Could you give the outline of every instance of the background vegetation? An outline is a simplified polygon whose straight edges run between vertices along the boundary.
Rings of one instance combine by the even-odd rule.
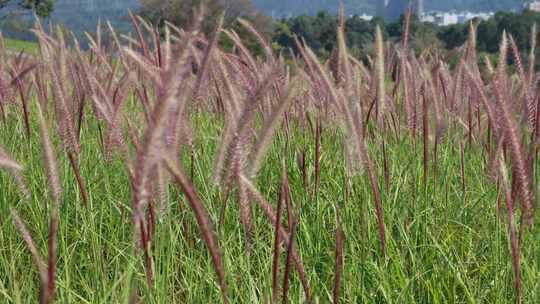
[[[318,9],[311,14],[303,14],[284,19],[274,20],[264,14],[266,3],[253,3],[248,0],[235,0],[224,6],[217,1],[202,1],[207,4],[208,15],[203,26],[208,36],[211,32],[221,11],[226,9],[225,26],[234,28],[252,51],[260,55],[262,51],[256,42],[236,21],[236,17],[242,17],[250,21],[264,37],[271,40],[276,51],[282,51],[287,54],[289,49],[295,49],[294,36],[305,40],[320,57],[328,58],[335,45],[336,38],[335,29],[337,22],[337,2],[330,7],[325,7],[320,3],[308,2]],[[512,35],[521,50],[529,48],[530,29],[534,23],[540,24],[540,14],[532,11],[514,12],[501,11],[488,21],[472,20],[473,23],[478,24],[478,52],[493,57],[497,52],[500,37],[505,30]],[[412,16],[410,32],[411,47],[419,52],[428,49],[437,49],[445,54],[464,44],[468,36],[469,27],[468,23],[448,26],[437,26],[433,24],[420,22],[417,17]],[[366,21],[355,15],[346,18],[345,27],[346,41],[350,47],[352,54],[361,59],[366,59],[366,55],[372,51],[375,26],[380,26],[386,39],[393,41],[399,40],[403,33],[404,17],[396,22],[387,23],[378,17],[371,21]],[[194,8],[201,4],[200,0],[165,1],[143,0],[138,11],[153,22],[163,23],[167,21],[182,27],[193,22]],[[35,36],[29,31],[33,23],[32,18],[6,18],[1,25],[4,36],[22,40],[35,40]],[[70,25],[69,29],[84,41],[84,31],[94,32],[97,20],[93,13],[82,17],[77,15],[77,23],[62,17],[59,21]],[[113,20],[113,25],[121,32],[127,32],[131,29],[125,8],[127,4],[121,4],[107,11],[107,16]],[[64,10],[65,4],[59,1],[56,8],[59,15],[68,16],[72,14]],[[486,9],[482,0],[468,4],[468,8],[477,6],[482,10]],[[503,9],[516,4],[496,1]],[[231,47],[231,42],[224,38],[222,42]],[[280,5],[291,5],[296,5],[292,2],[287,1]],[[354,12],[355,9],[347,7],[347,12]],[[309,4],[300,3],[299,6],[304,7]],[[447,5],[442,2],[437,2],[442,6]],[[361,2],[355,2],[362,6]]]
[[[312,303],[536,303],[540,301],[540,241],[538,232],[540,124],[539,72],[536,68],[537,26],[531,26],[525,48],[504,30],[492,55],[479,53],[481,24],[470,23],[466,39],[452,50],[445,50],[441,44],[421,47],[420,35],[432,35],[409,14],[396,24],[363,23],[332,15],[311,17],[324,35],[311,32],[316,49],[297,38],[288,50],[257,30],[249,10],[233,21],[218,10],[206,25],[203,12],[193,13],[183,29],[166,22],[151,23],[130,13],[133,36],[121,36],[110,26],[88,35],[88,48],[82,49],[63,28],[47,29],[37,23],[34,29],[38,44],[26,45],[0,38],[0,301],[9,303],[50,302],[107,303],[251,303],[255,302]],[[351,26],[370,26],[375,35],[354,37]],[[352,38],[366,41],[366,47],[349,47]],[[282,38],[295,40],[284,22]],[[6,49],[32,47],[33,55]]]
[[[269,14],[273,13],[279,16],[294,16],[307,14],[312,15],[316,14],[321,11],[327,11],[333,14],[337,14],[339,6],[339,1],[315,0],[292,0],[288,1],[262,0],[254,0],[255,4],[262,10]],[[488,11],[511,10],[521,10],[524,0],[424,0],[426,10],[442,10],[446,11],[451,10],[463,11],[467,10],[472,11]],[[374,15],[376,0],[344,0],[345,9],[347,14],[356,14],[360,15],[364,13]]]

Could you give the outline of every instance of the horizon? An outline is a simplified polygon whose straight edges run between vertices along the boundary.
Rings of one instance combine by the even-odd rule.
[[[55,0],[55,5],[50,17],[45,19],[56,24],[64,25],[74,32],[82,35],[85,31],[94,31],[99,20],[104,21],[109,21],[120,30],[127,30],[131,28],[127,15],[128,10],[136,12],[141,5],[139,0]],[[439,13],[450,14],[454,13],[459,14],[469,13],[478,14],[494,13],[502,11],[518,13],[523,10],[525,1],[516,0],[499,0],[495,1],[478,0],[474,1],[456,0],[433,1],[423,0],[421,14],[426,17],[424,21],[436,23],[432,15]],[[259,0],[252,0],[253,7],[276,21],[305,15],[314,16],[321,12],[326,12],[337,16],[339,1],[330,2],[319,0],[311,0],[307,2],[303,0],[289,1]],[[374,0],[345,0],[345,14],[349,17],[358,16],[368,18],[381,16],[376,12]],[[408,0],[391,0],[386,11],[385,22],[397,21],[403,13],[404,4]],[[6,18],[0,24],[0,29],[10,36],[14,36],[11,29],[5,25],[11,18]],[[23,16],[15,20],[32,23],[33,16]],[[17,37],[24,40],[33,40],[30,34]],[[301,3],[307,3],[306,5],[298,9]],[[489,1],[490,7],[482,6]],[[480,16],[481,19],[486,19],[490,16]],[[454,3],[452,7],[447,6],[450,2]],[[448,25],[441,21],[439,25]],[[392,13],[387,12],[392,9]]]

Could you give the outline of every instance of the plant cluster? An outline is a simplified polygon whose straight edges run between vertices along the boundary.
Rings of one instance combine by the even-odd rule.
[[[354,177],[367,177],[379,242],[377,254],[383,260],[390,259],[389,242],[393,237],[385,220],[385,192],[392,187],[393,179],[388,148],[389,142],[400,144],[408,141],[422,147],[423,183],[427,190],[432,177],[439,175],[438,166],[442,141],[460,140],[462,192],[464,196],[469,186],[465,172],[465,149],[472,149],[486,158],[486,176],[500,189],[499,215],[507,224],[514,270],[516,302],[522,301],[520,249],[525,236],[533,227],[537,205],[535,173],[540,139],[540,100],[537,86],[539,78],[535,68],[536,28],[532,32],[530,56],[524,61],[514,39],[503,32],[496,64],[488,58],[476,58],[476,26],[472,24],[467,42],[459,52],[459,64],[453,69],[434,51],[428,49],[418,55],[409,47],[410,13],[406,17],[402,40],[397,43],[385,42],[381,28],[376,28],[373,52],[366,63],[358,61],[348,50],[345,35],[345,18],[341,12],[336,31],[336,46],[327,62],[321,62],[310,47],[297,38],[295,42],[298,52],[289,63],[246,21],[239,21],[262,47],[263,55],[255,58],[234,30],[223,28],[223,15],[219,19],[213,33],[208,37],[200,29],[205,15],[200,14],[189,28],[181,29],[169,23],[160,29],[131,14],[136,37],[118,36],[112,27],[107,27],[113,43],[105,45],[99,28],[95,36],[88,35],[91,50],[83,51],[76,40],[70,45],[62,31],[47,31],[38,23],[34,31],[39,41],[40,52],[37,56],[0,54],[0,116],[3,121],[17,119],[23,121],[25,141],[33,138],[31,117],[37,117],[45,173],[49,184],[50,209],[47,258],[43,258],[23,217],[12,207],[11,216],[32,257],[41,279],[41,303],[53,303],[57,288],[57,242],[61,208],[72,208],[74,202],[63,202],[63,189],[57,161],[60,155],[67,158],[84,207],[90,210],[92,189],[81,170],[82,137],[92,135],[84,130],[91,122],[99,125],[97,141],[103,157],[103,168],[113,159],[121,160],[128,178],[132,197],[130,208],[134,254],[143,257],[147,285],[150,290],[159,274],[154,272],[154,235],[163,218],[171,216],[171,188],[184,194],[181,202],[192,210],[201,238],[210,254],[223,302],[229,302],[227,270],[222,259],[223,247],[200,188],[194,184],[194,166],[198,153],[194,135],[198,130],[192,119],[203,112],[224,122],[214,158],[213,179],[223,197],[220,224],[227,208],[237,208],[247,254],[252,251],[256,221],[254,209],[261,210],[274,229],[272,280],[272,302],[287,302],[291,275],[297,272],[307,301],[311,302],[315,291],[310,288],[310,272],[304,265],[296,241],[298,231],[302,228],[301,207],[293,202],[289,180],[290,139],[297,133],[314,137],[314,164],[307,164],[307,146],[295,152],[306,195],[320,197],[322,153],[339,151],[323,151],[321,142],[325,140],[324,130],[338,129],[343,142],[342,149],[347,168],[342,188],[347,202]],[[274,139],[284,136],[286,149],[281,156],[283,164],[279,195],[276,204],[271,203],[259,186],[260,174]],[[339,214],[340,206],[336,204],[334,303],[339,301],[346,237]],[[21,190],[21,201],[31,196],[22,165],[2,148],[0,152],[0,167],[7,170]],[[217,40],[223,33],[235,44],[232,52],[222,50]],[[515,73],[508,73],[507,62],[512,55],[518,66]],[[381,148],[383,161],[380,167],[372,147]],[[486,73],[482,75],[478,63],[485,59]],[[280,269],[284,268],[283,283],[279,285]],[[284,251],[284,267],[279,266]]]

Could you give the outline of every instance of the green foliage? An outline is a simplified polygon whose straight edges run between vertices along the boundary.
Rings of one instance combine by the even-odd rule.
[[[335,47],[336,36],[335,31],[337,24],[337,17],[327,12],[321,12],[314,16],[303,15],[298,17],[280,20],[273,41],[286,48],[294,48],[294,35],[301,37],[320,57],[327,57]],[[375,18],[370,21],[366,21],[359,16],[355,15],[345,20],[345,35],[347,44],[350,48],[353,55],[360,57],[367,51],[371,49],[374,38],[375,27],[379,25],[385,38],[396,41],[403,36],[404,20],[403,16],[399,21],[392,23],[387,23],[381,18]],[[418,18],[413,16],[411,23],[411,28],[410,33],[412,46],[421,49],[440,46],[442,44],[437,37],[438,27],[432,24],[424,23],[420,22]]]
[[[512,267],[508,252],[507,227],[496,215],[497,187],[477,173],[485,170],[484,161],[476,149],[466,150],[465,174],[470,188],[466,198],[462,193],[459,173],[460,157],[454,146],[459,136],[444,142],[440,148],[439,176],[432,178],[429,188],[424,190],[422,178],[421,146],[408,141],[388,143],[393,185],[384,196],[386,219],[390,223],[389,259],[385,261],[377,257],[376,227],[368,179],[359,177],[352,180],[349,201],[344,201],[343,177],[345,165],[340,153],[341,142],[335,130],[324,130],[320,197],[313,198],[303,186],[295,153],[306,145],[310,163],[314,154],[314,137],[304,135],[295,128],[290,139],[280,132],[261,171],[259,183],[266,198],[274,202],[278,195],[282,162],[285,158],[289,173],[294,206],[302,206],[297,239],[301,256],[306,267],[315,298],[321,303],[330,303],[334,269],[334,202],[338,206],[346,239],[344,251],[343,303],[389,303],[399,298],[404,303],[513,303]],[[122,159],[115,159],[105,166],[99,143],[99,130],[95,121],[83,130],[81,164],[84,177],[90,184],[91,209],[83,207],[66,158],[58,158],[65,194],[61,215],[58,251],[59,260],[58,303],[128,303],[137,288],[144,303],[220,303],[220,294],[212,275],[211,260],[200,241],[193,215],[186,209],[184,198],[171,189],[171,213],[156,228],[153,251],[156,276],[153,290],[147,290],[143,264],[132,243],[132,222],[129,214],[131,191]],[[37,303],[38,289],[31,259],[8,215],[10,207],[18,208],[35,236],[39,248],[46,248],[48,225],[46,204],[41,198],[46,197],[47,179],[43,172],[39,139],[36,135],[31,145],[22,140],[22,120],[11,120],[0,135],[0,143],[28,168],[25,174],[35,195],[31,201],[20,201],[19,195],[9,176],[0,171],[0,210],[4,215],[0,229],[0,303]],[[260,303],[270,292],[270,281],[273,227],[259,209],[255,209],[256,226],[251,254],[246,254],[241,223],[237,222],[238,212],[232,200],[218,232],[230,289],[231,303]],[[195,184],[216,223],[222,208],[223,194],[210,183],[214,154],[223,123],[211,115],[196,116]],[[527,233],[523,252],[525,303],[538,303],[540,296],[538,288],[540,240],[539,233]],[[291,303],[304,303],[300,284],[295,274],[290,291]],[[376,144],[369,146],[376,155],[383,155]],[[32,118],[32,130],[37,133],[37,122]],[[375,161],[382,168],[382,156]]]
[[[16,5],[20,8],[26,10],[30,10],[34,12],[41,17],[45,17],[49,16],[53,9],[54,0],[0,0],[0,10],[4,10],[10,8],[10,6]]]
[[[443,41],[444,45],[447,49],[452,49],[460,46],[464,44],[467,39],[468,35],[469,27],[465,24],[459,24],[457,25],[449,26],[440,30],[437,35],[440,40]],[[479,31],[479,36],[483,36]],[[499,38],[497,36],[497,41]]]
[[[281,48],[295,48],[293,36],[301,37],[320,57],[327,57],[334,48],[336,39],[335,30],[338,17],[327,12],[321,12],[313,16],[304,15],[276,21],[276,28],[272,41]],[[521,13],[505,12],[499,12],[492,18],[486,21],[474,20],[472,22],[478,23],[477,46],[480,53],[494,54],[498,52],[500,38],[504,30],[513,36],[521,52],[527,51],[530,47],[530,32],[533,24],[540,24],[540,13],[529,11],[525,11]],[[468,23],[445,26],[438,26],[434,24],[421,22],[414,14],[411,19],[410,30],[410,46],[418,51],[430,48],[441,48],[449,51],[461,46],[465,43],[469,34],[469,27]],[[366,21],[355,15],[346,19],[345,26],[345,32],[348,45],[351,49],[352,53],[358,57],[372,48],[373,35],[376,24],[380,26],[386,39],[397,41],[403,36],[405,19],[403,15],[397,22],[386,23],[382,18],[375,18],[370,21]]]
[[[225,11],[225,27],[232,26],[238,17],[253,16],[255,12],[254,8],[250,0],[233,0],[224,2],[217,0],[175,0],[171,1],[153,0],[142,0],[140,12],[143,16],[151,20],[152,22],[162,24],[167,21],[179,27],[188,29],[194,25],[195,18],[202,7],[204,7],[205,17],[203,21],[203,28],[206,33],[212,32],[220,15]]]
[[[38,51],[38,45],[35,43],[21,40],[11,39],[4,39],[5,48],[10,51],[15,52],[22,52],[32,54],[36,54]]]
[[[523,92],[538,89],[523,76],[509,83],[504,69],[488,85],[468,71],[474,85],[458,71],[431,68],[442,65],[436,56],[419,61],[411,53],[410,76],[402,78],[403,88],[434,93],[422,95],[423,144],[416,138],[419,104],[415,99],[412,112],[406,111],[407,95],[398,86],[391,96],[390,75],[384,68],[382,33],[377,29],[377,53],[370,77],[359,68],[350,66],[341,26],[339,32],[339,58],[346,72],[335,77],[310,54],[294,74],[279,60],[254,60],[249,54],[236,56],[198,48],[199,41],[181,41],[190,51],[178,57],[168,53],[169,47],[123,48],[91,52],[72,52],[52,37],[41,41],[44,52],[26,63],[40,65],[26,77],[14,75],[18,86],[5,85],[6,92],[21,90],[20,100],[15,96],[2,103],[0,142],[17,161],[32,194],[22,198],[10,176],[0,172],[0,233],[0,300],[7,303],[37,302],[39,293],[35,268],[16,228],[9,221],[10,208],[18,211],[31,232],[21,234],[28,242],[32,234],[39,256],[49,247],[49,275],[58,303],[219,303],[219,290],[211,273],[215,258],[209,256],[202,241],[206,238],[201,219],[186,207],[195,195],[209,215],[203,222],[215,234],[222,259],[231,303],[269,303],[273,226],[281,227],[257,205],[255,191],[245,196],[253,226],[247,235],[240,218],[243,212],[234,201],[242,196],[242,183],[232,193],[225,189],[230,174],[242,177],[254,167],[242,160],[256,153],[259,142],[264,144],[265,159],[250,179],[265,197],[268,215],[278,198],[287,202],[295,224],[288,224],[283,243],[294,240],[316,303],[329,303],[338,264],[334,258],[335,230],[344,231],[342,290],[336,289],[336,302],[351,303],[497,303],[539,303],[540,295],[538,288],[540,235],[531,227],[520,234],[521,249],[509,253],[507,231],[514,231],[512,192],[524,196],[529,178],[537,191],[539,169],[534,157],[535,143],[519,140],[537,134],[537,126],[515,127],[526,114],[512,103],[522,96],[513,84],[525,83]],[[312,17],[305,16],[297,23],[282,20],[274,30],[285,42],[301,29],[324,56],[334,47],[336,17],[322,13]],[[384,28],[384,35],[395,41],[402,37],[403,19],[391,24],[354,17],[345,21],[345,39],[363,49],[372,39],[373,28]],[[63,191],[58,232],[46,221],[51,207],[46,188],[51,175],[47,147],[57,152],[58,176]],[[169,168],[172,158],[190,171],[189,186],[173,187],[166,177],[160,182],[159,165],[164,158]],[[410,43],[419,50],[427,47],[440,29],[412,18]],[[345,153],[349,148],[366,150],[356,161],[362,162],[369,176],[348,169]],[[304,271],[291,271],[290,302],[306,303],[298,278]],[[463,86],[407,81],[432,72],[434,80],[448,76]],[[377,238],[379,208],[370,202],[380,196],[388,243]],[[171,151],[170,122],[186,123],[175,135],[187,145]],[[282,171],[289,177],[290,198],[278,195]],[[492,173],[491,151],[500,152],[500,175]],[[47,120],[40,119],[40,137],[37,125],[37,103],[46,105]],[[524,297],[514,296],[512,273],[514,266]],[[515,192],[499,180],[507,180],[506,168],[511,163]],[[222,147],[228,165],[216,171],[216,156]],[[360,93],[377,85],[377,105]],[[223,189],[211,181],[216,172],[225,171]],[[531,150],[530,173],[517,166]],[[378,112],[394,121],[381,129],[376,116]],[[88,207],[78,185],[77,176],[87,184]],[[4,56],[4,72],[18,67],[11,57]],[[471,123],[472,105],[478,105],[481,94],[483,106],[475,106],[479,124]],[[496,128],[498,117],[504,122],[492,133],[484,129],[488,122]],[[497,117],[485,112],[493,99]],[[280,101],[289,89],[295,93],[287,103]],[[44,130],[50,130],[52,145],[46,143]],[[159,197],[163,212],[154,217]],[[525,199],[515,214],[524,215]],[[240,35],[252,36],[244,28],[236,28]],[[498,142],[510,148],[504,160],[503,149]],[[504,198],[507,204],[509,225],[505,219]],[[78,150],[76,166],[70,150]],[[445,124],[440,137],[436,128],[441,123]],[[515,33],[525,26],[516,21]],[[306,66],[312,63],[318,71],[314,73]],[[377,112],[363,116],[374,105]],[[222,70],[224,59],[231,68]],[[410,119],[415,121],[412,130],[408,129]],[[517,238],[510,232],[512,247]],[[349,135],[357,135],[352,146]],[[264,141],[271,128],[271,140]]]
[[[339,1],[319,0],[254,0],[257,6],[263,11],[274,14],[278,16],[300,15],[305,14],[314,15],[318,12],[323,10],[336,13],[339,7]],[[510,10],[520,9],[523,4],[523,0],[425,0],[425,10],[456,10],[487,11]],[[344,0],[345,7],[347,14],[361,14],[366,13],[371,14],[375,14],[376,9],[374,0]]]
[[[231,0],[227,1],[211,0],[175,0],[171,1],[153,0],[143,0],[141,9],[139,13],[144,17],[154,23],[162,26],[165,22],[169,22],[181,28],[189,29],[194,25],[195,19],[201,8],[204,9],[204,19],[202,23],[202,28],[207,36],[214,32],[217,22],[221,14],[225,14],[224,27],[234,30],[240,37],[245,44],[255,55],[262,55],[262,48],[255,38],[243,27],[237,21],[239,17],[250,22],[259,33],[268,39],[272,36],[274,31],[272,19],[258,11],[254,7],[251,0]],[[227,50],[232,50],[233,44],[224,34],[220,38],[220,45]]]

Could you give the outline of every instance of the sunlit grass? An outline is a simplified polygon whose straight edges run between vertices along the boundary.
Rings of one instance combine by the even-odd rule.
[[[303,147],[303,137],[297,129],[287,146],[285,134],[279,133],[257,181],[260,189],[270,202],[276,202],[279,186],[282,160],[287,165],[294,205],[300,212],[300,224],[297,237],[298,245],[315,298],[324,303],[331,301],[334,269],[334,231],[336,227],[336,207],[340,208],[343,227],[346,236],[341,296],[349,303],[508,303],[513,300],[512,267],[505,224],[497,217],[497,187],[482,174],[484,161],[474,146],[466,149],[466,177],[468,185],[466,197],[462,194],[459,151],[451,139],[445,140],[440,148],[438,175],[432,177],[426,190],[422,181],[423,168],[420,145],[415,148],[409,140],[388,143],[392,182],[389,191],[382,191],[388,237],[388,259],[381,258],[369,181],[363,175],[351,179],[351,194],[348,203],[344,201],[343,177],[345,166],[341,152],[341,134],[329,127],[323,132],[320,192],[314,197],[310,188],[304,189],[295,153]],[[155,282],[152,290],[147,290],[141,255],[134,247],[130,211],[131,189],[122,161],[116,158],[107,163],[101,153],[96,124],[91,123],[83,128],[81,167],[90,192],[90,209],[84,209],[77,186],[67,161],[60,157],[60,168],[65,194],[61,211],[58,257],[58,302],[63,303],[127,303],[133,292],[139,289],[145,303],[211,303],[221,301],[209,254],[201,241],[192,213],[176,189],[170,189],[171,205],[170,212],[157,227],[153,248]],[[0,143],[27,168],[25,173],[33,194],[30,201],[23,200],[7,175],[0,173],[1,202],[0,251],[0,297],[7,303],[25,303],[38,301],[38,277],[28,253],[8,216],[10,207],[16,207],[27,222],[39,247],[45,254],[49,204],[46,198],[46,182],[42,167],[36,124],[32,123],[32,141],[25,142],[22,121],[11,120],[0,134]],[[259,303],[270,297],[273,227],[254,204],[254,242],[250,254],[246,253],[245,242],[235,202],[230,201],[223,227],[217,227],[232,303]],[[212,165],[221,123],[212,116],[197,116],[195,171],[194,182],[213,220],[217,224],[223,200],[222,194],[211,182]],[[522,253],[524,298],[528,304],[539,301],[538,287],[540,240],[538,236],[527,234]],[[294,274],[290,298],[296,304],[305,298],[297,278]],[[307,141],[309,164],[313,158],[314,137],[308,133]],[[371,141],[370,147],[374,155],[381,155],[379,145]],[[190,158],[184,158],[185,168],[191,168]],[[382,157],[376,157],[377,167],[381,168]]]
[[[19,53],[21,52],[29,54],[37,54],[38,50],[38,44],[34,42],[26,41],[22,40],[5,38],[4,40],[5,46],[6,49],[11,52]]]

